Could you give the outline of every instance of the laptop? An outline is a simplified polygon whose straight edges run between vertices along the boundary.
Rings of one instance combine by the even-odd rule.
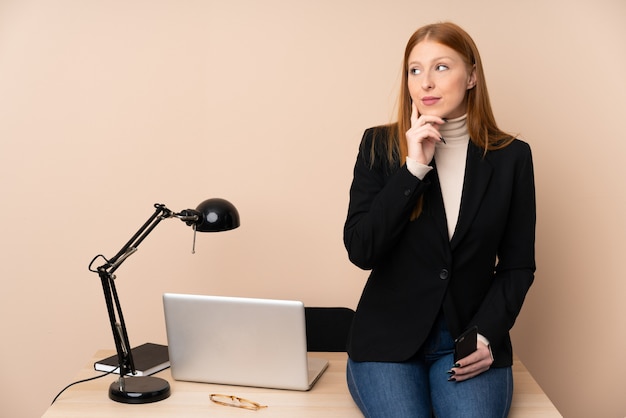
[[[298,301],[164,293],[163,298],[171,373],[174,380],[307,391],[312,388],[328,365],[328,360],[307,356],[307,349],[304,304]]]

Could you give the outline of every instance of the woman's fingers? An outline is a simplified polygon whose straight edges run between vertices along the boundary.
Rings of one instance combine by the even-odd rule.
[[[412,103],[411,119],[410,117],[411,126],[406,134],[408,157],[422,164],[429,164],[434,155],[435,143],[444,141],[438,130],[439,125],[445,123],[445,120],[437,116],[431,115],[420,115],[415,103]]]
[[[457,363],[461,367],[453,367],[450,372],[451,375],[450,380],[461,381],[470,379],[486,371],[491,367],[493,360],[489,347],[479,342],[477,350]]]
[[[419,115],[416,104],[414,103],[412,103],[412,111],[410,120],[411,122],[411,127],[417,126],[418,122]]]

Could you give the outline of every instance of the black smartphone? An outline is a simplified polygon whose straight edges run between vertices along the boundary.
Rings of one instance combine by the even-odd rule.
[[[454,354],[454,361],[455,363],[459,360],[467,356],[476,351],[477,347],[477,326],[473,326],[464,332],[457,338],[455,339]]]

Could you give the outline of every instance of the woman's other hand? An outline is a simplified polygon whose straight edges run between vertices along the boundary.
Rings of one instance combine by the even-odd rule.
[[[470,379],[488,370],[491,366],[493,362],[493,357],[490,348],[482,342],[478,340],[477,345],[477,350],[465,358],[461,359],[457,362],[458,367],[453,367],[451,370],[452,374],[449,380],[454,380],[458,382]]]

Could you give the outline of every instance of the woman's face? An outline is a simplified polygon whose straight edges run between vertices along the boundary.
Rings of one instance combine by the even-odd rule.
[[[461,56],[454,50],[442,44],[428,40],[424,40],[415,45],[409,56],[408,63],[408,87],[412,101],[416,104],[419,114],[434,115],[443,118],[455,118],[466,114],[466,91],[474,87],[476,80],[475,69],[468,70]]]

